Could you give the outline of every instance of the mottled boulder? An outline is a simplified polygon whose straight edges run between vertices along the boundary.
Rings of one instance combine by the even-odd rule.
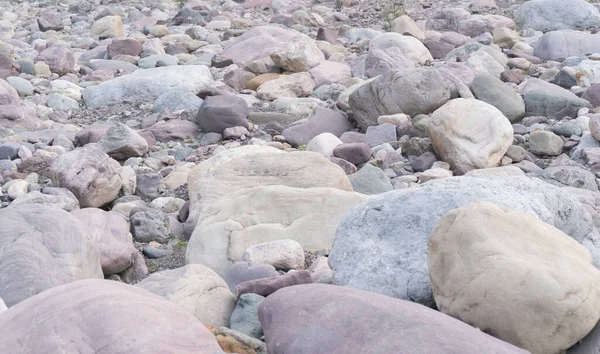
[[[98,146],[112,158],[122,161],[132,157],[141,157],[148,151],[148,145],[146,139],[132,129],[121,123],[117,122],[111,127],[110,127],[98,142]]]
[[[560,30],[585,30],[594,28],[600,25],[600,13],[597,8],[590,3],[584,0],[570,0],[567,7],[564,2],[559,0],[535,0],[526,2],[515,10],[515,21],[521,30],[530,29],[544,32]]]
[[[64,75],[74,70],[75,60],[73,53],[69,48],[62,46],[52,46],[39,53],[39,54],[36,58],[36,62],[42,61],[46,63],[49,67],[52,72],[60,75]]]
[[[241,126],[248,128],[248,119],[249,111],[248,106],[244,99],[233,95],[219,95],[215,96],[210,96],[205,99],[198,112],[196,119],[197,124],[204,133],[217,133],[222,134],[224,129],[232,127]]]

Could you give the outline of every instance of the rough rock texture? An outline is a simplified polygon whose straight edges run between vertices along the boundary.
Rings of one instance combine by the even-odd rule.
[[[471,85],[471,89],[475,97],[476,98],[493,106],[500,110],[505,117],[512,123],[517,122],[525,116],[525,105],[522,98],[509,86],[504,83],[499,79],[489,74],[481,74],[476,76]]]
[[[61,155],[53,161],[50,168],[51,172],[51,177],[55,186],[63,187],[69,190],[76,196],[80,203],[81,207],[100,207],[114,200],[117,196],[122,185],[122,182],[116,170],[118,163],[112,159],[95,145],[90,144]]]
[[[569,29],[572,30],[584,30],[593,28],[600,25],[600,13],[597,8],[590,3],[584,0],[570,0],[567,7],[564,2],[559,0],[535,0],[528,1],[515,10],[514,14],[516,23],[520,29],[531,29],[544,32]]]
[[[571,31],[553,31],[544,34],[537,42],[533,53],[536,57],[547,60],[562,61],[569,57],[585,55],[589,53],[596,53],[600,51],[600,34],[592,34],[583,32]]]
[[[222,275],[228,265],[244,259],[244,253],[248,247],[265,242],[288,239],[296,241],[306,250],[331,249],[336,227],[343,216],[349,209],[365,200],[367,196],[333,188],[296,188],[284,186],[261,186],[252,188],[248,188],[230,193],[207,206],[199,215],[197,224],[188,244],[186,259],[187,263],[199,263],[207,266]]]
[[[249,281],[239,284],[236,288],[236,292],[238,296],[249,293],[257,294],[266,297],[283,288],[286,287],[303,284],[309,284],[313,282],[309,271],[303,270],[299,270],[297,271],[289,272],[287,274],[269,278],[263,278]]]
[[[132,129],[121,123],[115,123],[98,142],[98,146],[108,154],[112,158],[116,160],[125,160],[131,157],[141,157],[148,151],[148,143],[142,136]]]
[[[525,84],[522,90],[524,94],[525,108],[525,116],[547,116],[561,119],[566,116],[577,117],[577,112],[582,108],[592,108],[589,102],[580,98],[573,93],[560,87],[536,78],[531,78]]]
[[[154,100],[164,93],[169,90],[179,90],[188,91],[196,93],[203,89],[213,85],[213,79],[209,70],[206,66],[198,65],[187,65],[185,66],[177,66],[163,67],[141,70],[110,80],[104,82],[99,85],[87,87],[84,92],[83,96],[86,106],[90,108],[95,108],[117,104],[125,102],[133,103],[145,100]]]
[[[287,287],[268,297],[259,307],[259,316],[264,333],[269,353],[295,353],[299,354],[326,353],[345,353],[356,352],[372,354],[381,353],[400,353],[417,351],[424,353],[525,353],[527,352],[490,336],[472,327],[452,318],[418,304],[353,289],[344,289],[332,285],[316,284]],[[389,331],[381,331],[382,323]],[[369,338],[364,340],[368,332]]]
[[[10,307],[38,293],[55,286],[87,278],[103,278],[98,249],[85,238],[88,230],[76,217],[57,207],[34,204],[24,204],[0,210],[0,219],[2,223],[0,234],[0,296],[5,302]],[[4,339],[0,345],[7,344]]]
[[[368,126],[376,125],[378,116],[404,113],[413,116],[430,113],[436,110],[450,99],[450,92],[441,73],[435,69],[425,68],[411,68],[400,70],[392,70],[376,79],[359,87],[350,96],[350,106],[360,127],[366,130]]]
[[[125,351],[133,353],[223,353],[213,335],[196,319],[180,307],[142,289],[108,280],[84,280],[69,284],[55,287],[9,309],[0,316],[0,352],[11,353],[17,352],[34,354],[44,352],[115,353]],[[133,336],[122,328],[145,328]]]
[[[513,130],[509,120],[494,106],[479,100],[458,98],[450,101],[435,111],[427,128],[431,142],[438,156],[444,161],[449,163],[454,170],[461,171],[493,167],[497,165],[513,142]]]
[[[236,299],[229,289],[224,280],[213,271],[206,267],[198,264],[191,264],[180,268],[154,273],[136,285],[152,293],[159,295],[176,304],[192,314],[202,323],[217,326],[229,326],[229,319],[236,305]]]
[[[196,120],[203,132],[208,133],[212,132],[222,134],[224,129],[239,126],[248,127],[248,119],[249,112],[247,104],[242,98],[232,95],[219,95],[207,97],[204,101],[198,112]]]
[[[449,210],[476,202],[487,201],[535,215],[543,221],[553,225],[586,247],[591,253],[596,266],[600,266],[600,251],[597,247],[598,237],[590,214],[580,202],[568,196],[558,188],[537,179],[516,176],[512,177],[458,177],[432,181],[416,188],[390,192],[374,198],[355,208],[345,216],[337,230],[329,261],[334,274],[334,284],[344,285],[433,306],[433,299],[426,261],[427,251],[427,238],[440,218]],[[373,272],[374,267],[380,271]]]
[[[452,210],[442,217],[428,239],[428,266],[437,307],[442,312],[459,319],[499,338],[534,353],[559,353],[567,349],[584,337],[595,325],[600,317],[600,271],[593,266],[589,252],[585,248],[556,228],[527,213],[508,210],[486,201]]]

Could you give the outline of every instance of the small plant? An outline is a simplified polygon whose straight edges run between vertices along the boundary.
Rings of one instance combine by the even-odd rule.
[[[183,248],[187,247],[188,243],[189,242],[184,241],[180,241],[175,244],[175,247],[179,248]]]
[[[175,0],[176,5],[180,8],[182,8],[185,4],[188,1],[186,0]]]
[[[302,144],[303,145],[299,145],[297,148],[297,150],[302,151],[306,151],[307,148],[306,145]]]
[[[405,14],[404,8],[402,4],[402,3],[397,0],[392,0],[391,3],[383,13],[384,21],[391,27],[394,20],[399,17]]]
[[[148,269],[150,273],[153,273],[158,271],[158,266],[156,265],[151,266],[149,269]]]

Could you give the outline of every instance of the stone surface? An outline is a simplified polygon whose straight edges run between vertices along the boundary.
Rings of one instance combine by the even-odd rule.
[[[217,326],[229,326],[229,319],[236,305],[236,300],[223,279],[210,269],[201,265],[194,264],[178,268],[154,273],[135,286],[137,286],[177,304],[198,319],[202,323]]]
[[[54,160],[50,167],[51,177],[55,186],[63,187],[71,191],[78,199],[81,207],[100,207],[114,200],[117,196],[122,185],[122,181],[117,172],[115,164],[118,166],[117,162],[113,160],[99,148],[92,144],[90,144],[61,155]]]
[[[317,46],[313,40],[306,36],[297,36],[271,49],[269,54],[274,63],[285,70],[295,72],[300,72],[307,71],[316,66],[325,60],[325,56]]]
[[[544,32],[560,30],[584,30],[596,27],[600,25],[600,13],[596,7],[584,0],[575,0],[569,1],[569,6],[564,7],[564,3],[558,0],[533,0],[525,3],[515,10],[514,14],[517,25],[522,29],[531,29]]]
[[[305,263],[304,251],[302,247],[298,242],[291,240],[276,240],[278,241],[267,242],[254,245],[247,248],[244,255],[244,260],[253,264],[268,264],[273,266],[279,270],[286,270],[303,268]]]
[[[411,352],[416,347],[419,352],[440,353],[524,353],[527,352],[490,336],[472,327],[450,317],[417,304],[363,291],[352,289],[342,289],[333,285],[319,284],[311,284],[285,288],[268,297],[259,307],[259,316],[269,352],[307,354],[319,352],[336,353],[358,352],[365,353]],[[383,322],[395,335],[390,337],[388,332],[379,331]],[[369,340],[365,340],[365,333],[370,333]]]
[[[397,33],[390,32],[381,34],[372,40],[369,45],[370,50],[391,48],[392,47],[398,48],[409,58],[417,63],[424,64],[429,61],[433,61],[431,54],[424,44],[416,38],[409,35],[404,35]]]
[[[460,98],[448,102],[433,113],[428,128],[429,136],[437,154],[443,160],[449,163],[454,170],[464,172],[475,169],[493,167],[498,164],[512,143],[513,129],[508,119],[496,108],[482,101],[470,99],[470,100]]]
[[[569,116],[575,118],[579,109],[584,108],[592,108],[589,102],[576,96],[571,92],[560,87],[536,78],[532,78],[527,81],[523,87],[525,106],[525,116],[549,116],[561,119],[565,116]]]
[[[175,349],[179,353],[220,353],[221,349],[212,334],[196,319],[180,307],[142,289],[108,280],[85,280],[69,284],[55,287],[15,306],[3,313],[0,319],[0,336],[5,339],[0,344],[0,351],[9,353],[17,350],[23,353],[56,352],[64,351],[73,352],[119,352],[125,348],[133,352],[145,352],[168,353]],[[129,326],[149,327],[134,337],[121,329]],[[39,335],[31,337],[29,330]],[[54,319],[40,322],[40,318]]]
[[[562,61],[569,57],[585,55],[588,53],[595,53],[600,52],[600,43],[598,40],[600,34],[593,34],[576,31],[562,31],[553,31],[546,33],[537,41],[533,54],[538,58],[547,60]]]
[[[564,142],[559,136],[551,132],[547,131],[536,131],[531,133],[529,141],[529,150],[533,153],[542,156],[557,156],[561,154],[563,150]]]
[[[291,286],[303,284],[308,284],[312,282],[310,272],[303,270],[298,270],[287,274],[269,278],[264,278],[255,280],[251,280],[240,284],[236,287],[236,292],[238,297],[244,294],[251,293],[260,295],[266,297],[280,289]]]
[[[353,129],[352,125],[344,115],[335,111],[317,106],[309,117],[307,122],[291,126],[283,130],[282,134],[288,142],[295,146],[304,145],[308,144],[310,140],[320,134],[329,133],[339,137],[345,132]]]
[[[517,122],[525,116],[525,105],[523,99],[510,87],[497,78],[489,74],[479,74],[473,81],[471,85],[471,89],[475,97],[476,98],[493,106],[500,110],[505,117],[508,118],[511,123]]]
[[[141,157],[148,151],[148,143],[142,136],[132,129],[121,123],[115,123],[112,127],[107,130],[106,134],[102,137],[98,143],[98,147],[108,154],[110,157],[120,161],[125,160],[131,157]]]
[[[499,338],[534,353],[556,353],[564,351],[580,340],[593,328],[600,317],[600,271],[593,266],[589,252],[585,248],[556,228],[527,213],[508,210],[486,201],[452,210],[442,217],[428,239],[428,265],[437,307],[442,312],[459,319]]]
[[[246,281],[256,279],[273,277],[280,275],[273,266],[264,264],[252,264],[248,262],[238,262],[228,266],[223,275],[223,279],[226,281],[232,292],[234,291],[237,285]]]
[[[9,308],[39,293],[56,286],[88,278],[103,278],[99,254],[96,245],[91,244],[86,237],[88,230],[76,217],[57,207],[34,204],[23,204],[0,210],[0,216],[3,226],[0,230],[0,246],[3,251],[0,257],[0,295]],[[2,341],[2,345],[6,345],[6,341]],[[5,324],[0,330],[5,330]]]
[[[248,122],[247,118],[249,114],[248,106],[242,98],[232,95],[219,95],[215,96],[210,96],[205,99],[197,114],[196,121],[202,131],[208,133],[212,132],[222,134],[224,129],[239,126],[248,127]]]
[[[333,246],[329,258],[329,263],[334,273],[334,283],[369,291],[433,306],[433,297],[426,263],[427,251],[427,239],[440,217],[450,210],[476,202],[487,201],[537,216],[543,221],[556,227],[586,247],[591,253],[595,265],[600,265],[600,252],[594,244],[596,237],[591,216],[580,202],[568,196],[558,188],[539,180],[521,176],[503,177],[454,177],[429,182],[419,187],[390,192],[376,197],[354,209],[345,216],[337,230]],[[374,268],[381,270],[373,273]]]
[[[353,188],[356,192],[369,195],[385,193],[394,189],[388,176],[379,168],[367,163],[355,173],[348,176]]]
[[[258,309],[265,297],[257,294],[247,293],[249,294],[242,294],[239,298],[230,319],[230,326],[232,330],[238,331],[246,334],[251,337],[260,339],[263,335],[263,333],[258,315]]]

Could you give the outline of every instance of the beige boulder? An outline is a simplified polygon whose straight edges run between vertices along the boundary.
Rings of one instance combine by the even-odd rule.
[[[410,35],[418,39],[419,41],[424,42],[426,39],[426,35],[410,17],[406,15],[402,15],[394,20],[392,23],[392,27],[391,31],[397,33],[405,35]]]
[[[494,106],[479,100],[458,98],[450,101],[439,108],[432,114],[430,123],[427,128],[433,147],[440,158],[444,161],[449,163],[454,170],[463,171],[493,167],[496,167],[512,143],[513,137],[513,130],[510,121]]]
[[[106,16],[97,20],[93,23],[90,31],[91,36],[95,38],[113,38],[124,37],[124,31],[122,19],[120,16]]]
[[[258,98],[271,101],[283,97],[306,97],[311,95],[315,87],[315,83],[312,77],[309,73],[303,72],[280,77],[272,80],[267,81],[260,85],[257,90],[257,94]]]
[[[288,71],[299,72],[307,71],[325,61],[325,56],[310,37],[306,36],[297,36],[273,48],[270,52],[270,58],[276,65]]]
[[[334,188],[296,188],[280,185],[273,185],[240,189],[208,205],[198,218],[199,221],[189,241],[186,256],[186,262],[204,264],[221,275],[231,263],[243,260],[247,249],[254,245],[279,240],[295,240],[306,250],[331,249],[336,229],[342,218],[351,208],[366,200],[368,196]],[[310,177],[299,179],[294,184],[302,186],[301,180],[310,183]],[[285,156],[277,156],[281,160],[286,160],[292,157],[292,153]],[[260,164],[252,164],[256,166],[269,166]],[[271,176],[270,180],[274,182],[276,178]],[[318,169],[314,169],[314,174],[318,174]],[[302,174],[300,170],[295,173]]]
[[[430,52],[420,40],[410,35],[403,35],[399,33],[390,32],[377,35],[370,43],[369,50],[390,48],[395,47],[400,49],[404,55],[412,60],[421,64],[424,64],[429,61],[433,61],[433,58]]]
[[[444,215],[430,235],[428,241],[428,265],[435,301],[440,311],[461,320],[514,345],[524,348],[535,354],[563,352],[588,334],[600,319],[600,271],[593,266],[590,254],[583,246],[556,228],[527,213],[508,210],[488,202],[481,202],[449,211]]]
[[[212,270],[200,264],[191,264],[183,267],[154,273],[135,286],[137,286],[177,304],[190,313],[203,323],[215,326],[229,326],[229,319],[236,305],[236,298],[231,292],[226,282]]]

